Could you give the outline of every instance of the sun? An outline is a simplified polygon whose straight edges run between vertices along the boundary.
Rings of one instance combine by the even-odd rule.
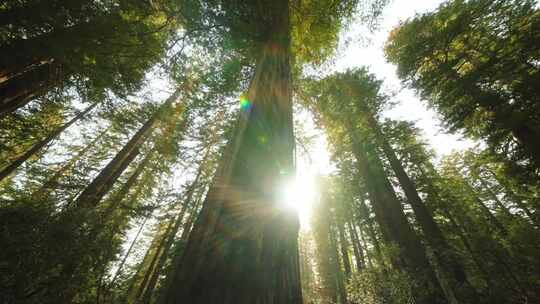
[[[295,210],[299,215],[301,227],[305,229],[309,228],[309,224],[312,210],[313,203],[315,198],[315,188],[313,175],[297,175],[295,179],[285,184],[283,191],[284,193],[284,201],[285,207]]]

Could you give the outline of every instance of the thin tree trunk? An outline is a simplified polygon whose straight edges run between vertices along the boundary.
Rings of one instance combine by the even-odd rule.
[[[165,244],[159,257],[159,258],[146,287],[141,297],[141,303],[149,304],[160,274],[169,254],[170,249],[181,225],[185,212],[186,208],[190,201],[186,199],[186,201],[175,221],[175,223],[172,229],[169,233],[166,238]]]
[[[196,187],[198,186],[199,180],[202,174],[203,166],[209,154],[210,149],[208,149],[199,168],[196,176],[187,191],[187,195],[181,210],[176,218],[175,223],[173,228],[167,237],[166,242],[161,254],[158,262],[155,268],[144,292],[141,298],[141,303],[149,304],[157,282],[158,278],[165,263],[169,254],[168,254],[180,227],[185,214],[187,208],[192,202],[193,195]]]
[[[460,76],[450,65],[446,64],[442,67],[447,74],[456,80],[460,80],[460,85],[476,102],[478,106],[488,111],[492,114],[492,119],[500,125],[510,131],[513,136],[529,155],[537,168],[540,168],[540,141],[534,139],[540,138],[540,130],[538,130],[537,123],[525,120],[521,114],[517,111],[505,100],[496,94],[482,89],[479,85],[479,80]]]
[[[348,251],[348,245],[346,240],[344,228],[344,224],[342,223],[337,223],[337,220],[336,223],[337,227],[338,225],[338,230],[340,247],[343,263],[343,264],[345,271],[346,277],[349,278],[351,274],[351,268],[349,256]]]
[[[45,195],[51,191],[51,189],[55,188],[58,184],[58,180],[68,172],[75,164],[78,161],[90,150],[94,148],[95,146],[101,139],[109,130],[109,128],[104,130],[97,136],[87,145],[73,157],[55,172],[55,174],[50,178],[38,189],[32,193],[32,197],[37,198]]]
[[[358,243],[359,252],[362,258],[364,257],[364,249],[365,251],[365,256],[367,260],[367,262],[370,268],[373,269],[373,263],[367,245],[368,244],[364,236],[363,228],[359,226],[358,228],[360,239],[362,243],[362,244]],[[351,228],[356,235],[357,231],[354,223],[351,223]],[[381,260],[379,261],[382,266],[382,261],[382,257],[378,256]],[[363,265],[365,268],[365,261],[363,261]],[[378,247],[378,242],[375,240],[377,244],[376,246]]]
[[[140,226],[136,234],[124,256],[109,284],[109,289],[113,287],[116,281],[122,272],[123,268],[137,241],[147,221],[151,216],[152,215],[147,215],[144,220]]]
[[[475,251],[471,245],[469,238],[457,222],[453,215],[451,213],[446,206],[442,206],[442,210],[447,219],[449,219],[453,229],[452,230],[457,233],[459,238],[463,244],[480,273],[482,277],[486,282],[488,286],[491,290],[493,287],[493,282],[481,259]]]
[[[375,229],[373,225],[372,219],[369,218],[369,212],[363,197],[360,202],[359,211],[360,217],[364,218],[367,223],[368,231],[368,235],[375,250],[376,258],[380,266],[384,265],[384,259],[383,259],[381,247],[379,243]],[[361,237],[362,235],[362,230],[359,225]],[[363,239],[364,244],[368,243]],[[360,226],[360,221],[359,224]],[[368,256],[369,258],[369,253]]]
[[[54,131],[48,136],[35,144],[28,150],[23,154],[16,159],[9,165],[0,171],[0,181],[7,177],[11,174],[18,168],[27,160],[55,139],[64,131],[87,114],[89,112],[98,104],[94,103],[83,111],[78,114],[69,121]]]
[[[203,199],[204,193],[205,192],[201,191],[197,198],[193,207],[189,215],[182,228],[182,232],[180,237],[180,241],[184,243],[187,242],[189,236],[191,231],[192,225],[196,218],[198,214],[198,210]],[[169,273],[167,273],[164,284],[164,287],[156,303],[163,303],[167,294],[172,287],[172,275],[175,271],[180,265],[182,256],[182,252],[175,252],[172,263]]]
[[[140,176],[146,168],[151,159],[153,155],[153,151],[149,151],[143,160],[138,164],[133,172],[128,179],[122,186],[119,190],[110,200],[109,204],[102,214],[101,221],[102,225],[105,225],[108,220],[112,215],[115,209],[117,209],[120,204],[138,180]]]
[[[146,274],[145,270],[149,268],[151,261],[155,255],[160,244],[163,238],[163,234],[157,232],[153,238],[151,243],[146,252],[141,263],[138,265],[136,273],[132,277],[129,287],[126,292],[127,303],[131,303],[137,299],[136,295],[138,292],[138,288],[136,292],[135,290],[136,287],[140,287],[140,279],[142,279],[143,273]]]
[[[167,107],[172,103],[177,100],[181,91],[179,89],[171,95],[163,105],[131,138],[126,144],[107,165],[93,180],[78,197],[75,202],[75,206],[92,207],[98,204],[101,199],[112,187],[117,179],[139,152],[139,148],[145,141],[147,137],[152,131],[162,111],[160,110]]]
[[[495,203],[504,213],[509,218],[513,218],[514,216],[510,211],[499,199],[488,184],[484,181],[482,177],[478,176],[476,179],[481,185],[483,189],[483,190],[487,192],[489,196]]]
[[[329,243],[330,247],[329,249],[334,273],[336,288],[338,292],[339,301],[337,303],[343,304],[347,304],[347,296],[345,288],[344,279],[342,270],[340,266],[340,261],[338,251],[338,245],[336,240],[334,236],[334,230],[333,232],[330,225],[328,239],[329,237]]]
[[[200,204],[201,198],[196,204],[193,209],[189,216],[188,220],[186,222],[183,227],[182,232],[180,239],[181,240],[185,242],[187,242],[194,223],[196,220],[199,214],[198,210],[197,210]]]
[[[365,266],[365,262],[362,250],[360,246],[360,244],[358,236],[356,231],[352,225],[351,221],[347,221],[349,233],[351,236],[353,246],[353,250],[355,258],[358,273],[359,272],[361,272]]]
[[[168,224],[165,232],[162,237],[156,250],[152,257],[152,259],[145,273],[137,291],[135,298],[136,303],[141,303],[143,293],[147,289],[148,283],[152,275],[156,270],[156,266],[166,244],[169,235],[173,229],[175,225],[174,220],[171,220]]]
[[[478,205],[488,219],[499,232],[504,236],[508,234],[507,230],[501,222],[494,216],[492,212],[478,196],[476,192],[472,186],[464,179],[463,180],[464,185],[465,183],[466,188],[470,190],[474,200]]]

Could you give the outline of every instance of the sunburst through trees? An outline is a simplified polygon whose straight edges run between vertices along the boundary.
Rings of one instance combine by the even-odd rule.
[[[538,98],[540,12],[535,1],[448,0],[435,9],[400,22],[387,36],[383,54],[395,66],[402,81],[440,115],[445,131],[463,134],[478,145],[443,156],[437,155],[414,122],[389,118],[387,112],[401,101],[371,67],[351,65],[338,72],[335,63],[351,41],[343,39],[356,30],[377,31],[389,0],[251,0],[109,0],[38,1],[23,0],[0,3],[0,286],[0,303],[163,303],[222,304],[529,303],[540,302],[540,178],[539,155],[540,113]]]

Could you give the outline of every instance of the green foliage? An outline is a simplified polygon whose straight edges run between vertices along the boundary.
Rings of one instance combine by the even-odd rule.
[[[387,59],[398,65],[398,74],[403,81],[419,92],[424,99],[441,114],[447,126],[453,131],[463,131],[469,136],[486,140],[494,152],[530,168],[534,173],[538,167],[539,148],[534,139],[538,137],[540,114],[537,85],[540,70],[537,64],[540,57],[540,50],[537,43],[540,21],[540,14],[534,1],[457,0],[445,3],[434,12],[423,14],[403,23],[392,32],[386,46]]]
[[[412,297],[412,287],[410,283],[410,277],[399,271],[393,270],[368,269],[360,273],[355,273],[351,278],[347,286],[349,301],[356,303],[375,304],[387,304],[416,303]]]
[[[175,24],[168,15],[170,3],[166,1],[145,2],[125,0],[100,2],[83,0],[66,2],[62,1],[21,1],[0,7],[0,14],[4,17],[0,31],[0,67],[3,73],[30,73],[37,65],[42,64],[55,66],[59,71],[55,79],[44,79],[48,83],[61,87],[73,86],[86,95],[102,94],[106,89],[120,95],[125,95],[141,87],[145,74],[164,54],[169,32],[174,29]]]

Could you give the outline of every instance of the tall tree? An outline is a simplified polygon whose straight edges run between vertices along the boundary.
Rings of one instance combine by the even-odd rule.
[[[445,2],[436,11],[423,14],[402,24],[392,32],[386,46],[387,59],[398,65],[398,75],[421,94],[440,114],[452,131],[462,130],[469,136],[486,139],[490,143],[492,150],[515,160],[522,160],[529,163],[529,168],[536,173],[540,165],[540,146],[535,138],[540,137],[540,112],[537,85],[540,75],[540,70],[537,64],[540,48],[533,42],[539,39],[537,28],[540,23],[538,8],[534,1],[479,0],[469,1],[458,0]],[[507,149],[508,144],[515,148]]]
[[[275,194],[279,192],[280,184],[292,175],[294,167],[293,155],[294,147],[292,123],[291,76],[292,47],[313,47],[313,54],[324,54],[317,38],[315,42],[292,36],[301,23],[310,25],[311,29],[326,33],[327,41],[334,41],[341,22],[341,17],[348,15],[355,2],[344,1],[339,3],[321,1],[299,3],[298,7],[285,0],[270,2],[257,1],[248,3],[241,2],[205,3],[198,11],[211,16],[210,22],[215,22],[219,15],[220,24],[225,24],[230,42],[257,64],[248,91],[240,97],[242,113],[235,133],[224,153],[219,170],[188,241],[179,268],[175,272],[171,282],[176,287],[170,290],[165,299],[165,303],[209,303],[213,302],[230,303],[301,303],[297,237],[299,225],[297,217],[280,208],[279,199]]]
[[[350,141],[348,145],[350,150],[356,159],[356,164],[365,184],[379,224],[386,242],[397,244],[401,250],[400,263],[395,259],[394,264],[404,266],[421,286],[425,286],[426,293],[416,291],[417,302],[430,303],[445,302],[445,298],[426,253],[425,248],[407,220],[400,202],[389,179],[376,148],[377,143],[373,141],[363,122],[360,104],[363,100],[357,100],[363,95],[354,95],[362,91],[365,97],[372,93],[371,98],[365,98],[366,106],[373,106],[380,107],[381,98],[377,94],[379,82],[373,79],[373,76],[367,76],[365,70],[359,70],[357,75],[348,78],[353,72],[343,77],[328,78],[327,83],[322,82],[317,84],[322,93],[312,106],[315,110],[321,125],[331,133],[332,142],[337,145],[344,145],[337,142],[340,136],[347,137]],[[356,81],[357,87],[351,86]]]

